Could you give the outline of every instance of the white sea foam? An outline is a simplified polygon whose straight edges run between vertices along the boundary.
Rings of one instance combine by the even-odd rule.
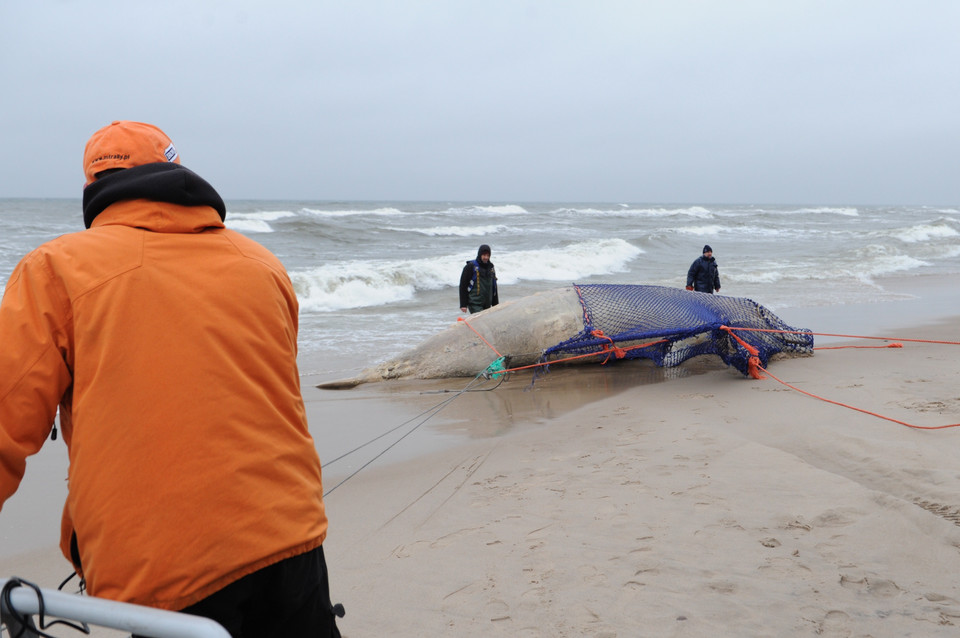
[[[333,218],[371,216],[401,216],[414,214],[390,207],[370,209],[357,209],[325,210],[306,208],[301,209],[301,212],[308,215],[323,218]]]
[[[252,219],[235,219],[228,217],[224,223],[227,228],[243,233],[270,233],[275,231],[267,221]]]
[[[901,229],[891,230],[889,234],[907,243],[913,243],[926,242],[932,240],[954,237],[960,235],[956,229],[944,224],[939,224],[935,225],[919,225]]]
[[[644,218],[673,217],[709,218],[714,216],[714,213],[704,207],[694,206],[695,207],[677,208],[623,208],[616,210],[601,208],[564,208],[551,211],[550,215],[559,214],[569,216],[593,216],[600,217],[607,216]]]
[[[428,215],[437,216],[448,215],[454,217],[461,218],[465,215],[475,215],[479,213],[492,216],[518,215],[527,213],[526,209],[521,206],[512,204],[504,205],[482,205],[456,206],[445,209],[403,210],[393,207],[384,207],[369,209],[352,209],[324,210],[312,208],[303,208],[302,213],[324,218],[361,217],[366,216],[395,217],[414,217]]]
[[[438,226],[427,228],[408,228],[390,227],[389,230],[400,232],[410,232],[430,236],[453,236],[464,237],[490,235],[514,231],[510,227],[501,224],[499,225],[477,226]]]
[[[558,249],[550,248],[504,253],[495,260],[499,282],[508,285],[524,280],[529,281],[565,281],[569,282],[591,276],[626,271],[628,263],[645,251],[621,239],[601,239],[575,243]]]
[[[650,208],[630,209],[625,212],[639,216],[654,217],[662,217],[685,216],[700,218],[712,217],[714,213],[706,208],[698,206],[683,208]]]
[[[233,213],[228,211],[224,224],[229,228],[244,233],[266,233],[275,232],[269,222],[296,216],[296,214],[290,211],[264,211],[240,213]]]
[[[797,210],[785,211],[789,214],[831,214],[854,217],[859,216],[859,212],[857,208],[853,207],[825,207],[802,208]]]
[[[895,255],[882,260],[878,260],[869,264],[865,270],[868,276],[874,277],[909,271],[930,265],[929,262],[906,255]]]
[[[793,261],[789,262],[770,261],[757,264],[755,268],[733,267],[721,272],[721,278],[727,277],[731,281],[754,284],[774,284],[784,282],[858,280],[868,282],[877,277],[906,272],[931,265],[930,263],[911,256],[891,253],[885,246],[873,245],[856,250],[852,254],[845,257],[838,256],[830,266],[818,261],[810,262]]]
[[[519,214],[523,214],[528,211],[522,206],[511,204],[507,204],[505,205],[481,205],[473,207],[472,208],[494,214],[505,214],[510,215]]]
[[[657,233],[667,233],[671,232],[681,235],[706,236],[725,235],[733,235],[744,238],[752,238],[763,237],[768,238],[785,237],[795,234],[794,230],[770,227],[750,226],[733,226],[716,224],[710,225],[682,227],[666,229],[659,229]]]
[[[227,215],[227,219],[261,220],[266,221],[270,221],[297,216],[297,213],[285,210],[276,210],[272,211],[264,211],[237,213],[228,211]]]
[[[869,244],[854,251],[857,261],[854,271],[870,276],[878,276],[907,271],[930,265],[930,263],[909,255],[902,254],[887,245],[877,244]]]
[[[702,226],[696,226],[675,228],[670,230],[678,234],[684,235],[705,236],[715,236],[730,230],[729,228],[721,225],[704,225]]]
[[[460,273],[465,261],[456,256],[447,255],[413,260],[374,260],[341,262],[324,265],[313,269],[290,272],[303,311],[322,312],[387,304],[413,300],[418,291],[439,289],[458,286]],[[644,251],[620,239],[606,239],[578,242],[564,247],[499,253],[495,263],[500,285],[510,285],[522,280],[559,281],[569,282],[594,275],[624,271],[629,262]]]

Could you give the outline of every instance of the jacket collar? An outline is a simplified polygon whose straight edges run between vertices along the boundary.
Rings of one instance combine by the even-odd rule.
[[[85,227],[90,228],[96,218],[108,208],[122,202],[145,200],[149,202],[173,204],[173,207],[158,207],[172,210],[198,208],[210,208],[219,216],[220,227],[226,215],[226,207],[221,197],[210,184],[184,166],[171,163],[153,163],[130,168],[104,177],[88,185],[83,191],[83,210]]]
[[[141,199],[120,201],[109,206],[93,220],[91,228],[113,225],[119,225],[145,229],[153,232],[168,233],[196,233],[211,228],[223,228],[224,224],[216,210],[209,206],[187,206]]]

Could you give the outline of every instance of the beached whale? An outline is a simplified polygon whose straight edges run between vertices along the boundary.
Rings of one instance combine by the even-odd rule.
[[[400,355],[365,370],[358,377],[324,383],[316,387],[328,389],[347,388],[364,383],[396,378],[422,378],[473,377],[484,370],[502,354],[509,355],[512,367],[537,363],[545,349],[577,335],[583,328],[583,312],[576,290],[571,286],[549,290],[506,302],[467,317]]]
[[[769,310],[748,299],[707,294],[657,286],[596,284],[564,286],[510,301],[465,318],[402,354],[364,370],[357,377],[318,384],[319,389],[341,389],[386,379],[472,377],[486,370],[502,354],[511,369],[559,357],[659,340],[658,345],[629,353],[629,357],[640,356],[653,359],[661,366],[673,366],[692,356],[714,353],[746,374],[750,355],[721,325],[793,331]],[[740,337],[759,349],[759,358],[764,366],[772,353],[812,354],[813,338],[806,330],[799,334],[745,333]],[[601,358],[589,357],[572,362],[596,364]]]

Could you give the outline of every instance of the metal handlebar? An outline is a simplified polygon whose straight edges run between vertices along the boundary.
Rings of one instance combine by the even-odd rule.
[[[20,586],[14,583],[7,596],[0,597],[0,625],[6,626],[12,635],[17,635],[22,627],[11,612],[21,615],[32,616],[40,613],[42,607],[45,616],[125,631],[154,638],[230,638],[229,633],[219,624],[208,618],[94,597],[74,595],[51,589]],[[34,628],[28,626],[22,635],[26,637],[37,635]],[[12,579],[0,578],[0,591],[4,590]]]

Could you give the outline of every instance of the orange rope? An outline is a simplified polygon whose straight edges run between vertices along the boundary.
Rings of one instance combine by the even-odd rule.
[[[608,350],[601,350],[601,351],[572,356],[570,357],[532,364],[504,370],[504,372],[511,372],[550,365],[560,363],[607,354]],[[658,344],[667,342],[666,338],[656,341],[642,344],[638,344],[624,348],[618,348],[621,352],[625,353],[635,349],[643,348]]]
[[[487,345],[496,353],[499,358],[503,356],[497,351],[495,347],[490,344],[481,334],[468,323],[466,319],[462,317],[458,317],[458,322],[463,322],[468,327]]]
[[[903,343],[892,343],[884,346],[859,346],[855,345],[839,346],[826,346],[814,347],[813,350],[847,349],[871,349],[894,348],[903,348]]]
[[[899,424],[909,428],[924,430],[935,430],[960,427],[960,423],[940,426],[920,426],[911,424],[863,409],[819,396],[796,387],[780,379],[761,366],[757,360],[756,368],[763,371],[772,378],[783,385],[803,394],[822,401],[850,409]],[[821,336],[826,336],[868,339],[890,340],[892,338],[820,333],[811,333],[803,331],[790,331],[766,329],[742,328],[733,328],[722,325],[721,329],[725,330],[747,349],[751,355],[755,355],[756,349],[749,346],[734,334],[733,330],[798,334],[817,334]],[[893,343],[886,346],[844,346],[817,348],[818,349],[860,348],[903,348],[902,343]],[[960,342],[913,339],[898,339],[902,341],[925,343],[955,345],[960,345]],[[753,377],[755,356],[750,357],[750,372]]]
[[[736,329],[721,325],[720,329],[726,331],[751,355],[748,359],[748,371],[750,376],[756,379],[764,379],[763,375],[758,371],[762,370],[759,358],[759,350],[755,347],[745,342],[732,331]]]
[[[595,337],[607,340],[610,343],[605,343],[598,354],[607,353],[607,356],[601,364],[601,365],[605,365],[610,359],[611,352],[618,359],[625,358],[627,350],[616,346],[613,339],[604,334],[602,330],[593,330],[590,334]]]
[[[778,378],[763,367],[759,368],[767,373],[771,378],[788,387],[805,395],[836,405],[847,408],[899,424],[910,428],[924,430],[936,430],[956,427],[960,427],[960,423],[940,426],[920,426],[911,424],[863,409],[819,396],[796,387]]]
[[[746,331],[776,333],[793,334],[806,334],[818,336],[841,337],[845,338],[868,339],[891,341],[903,341],[919,343],[943,344],[950,345],[960,345],[960,342],[952,341],[928,340],[891,337],[885,337],[823,333],[817,333],[806,331],[796,331],[784,330],[764,329],[740,327],[729,327],[723,326],[720,328],[730,331]]]

